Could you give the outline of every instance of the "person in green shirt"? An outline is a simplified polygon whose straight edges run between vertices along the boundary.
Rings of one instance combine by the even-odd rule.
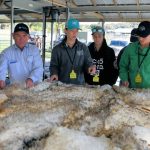
[[[119,72],[119,76],[122,81],[122,86],[133,88],[150,88],[150,22],[148,21],[144,21],[140,23],[137,30],[138,41],[130,44],[127,46],[123,54],[122,55],[119,65],[120,69]]]

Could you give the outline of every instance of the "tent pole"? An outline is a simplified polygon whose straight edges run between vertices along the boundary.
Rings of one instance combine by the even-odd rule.
[[[47,10],[46,12],[44,7],[43,9],[43,30],[42,43],[42,54],[43,66],[44,70],[43,77],[45,77],[45,50],[46,36],[46,18]]]
[[[12,35],[13,31],[14,19],[14,4],[13,0],[11,0],[11,25],[10,38],[10,45],[14,44],[13,43],[13,40]]]

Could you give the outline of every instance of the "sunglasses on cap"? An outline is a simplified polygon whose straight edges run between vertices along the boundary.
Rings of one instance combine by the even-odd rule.
[[[91,28],[92,34],[96,32],[101,33],[105,34],[103,33],[105,33],[104,30],[105,29],[99,28],[93,28],[92,30]]]

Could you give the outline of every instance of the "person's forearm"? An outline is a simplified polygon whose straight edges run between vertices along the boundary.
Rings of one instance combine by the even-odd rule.
[[[0,89],[3,89],[6,85],[4,80],[0,80]]]

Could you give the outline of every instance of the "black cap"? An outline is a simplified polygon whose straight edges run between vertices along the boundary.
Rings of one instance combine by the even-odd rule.
[[[148,37],[146,36],[150,35],[150,22],[148,21],[144,21],[140,23],[137,30],[137,35],[144,38],[144,37]]]
[[[14,29],[14,33],[17,32],[21,31],[26,33],[29,34],[29,29],[27,25],[23,23],[20,23],[16,25]]]
[[[131,32],[130,41],[130,42],[134,42],[138,41],[137,30],[137,28],[133,28]]]

